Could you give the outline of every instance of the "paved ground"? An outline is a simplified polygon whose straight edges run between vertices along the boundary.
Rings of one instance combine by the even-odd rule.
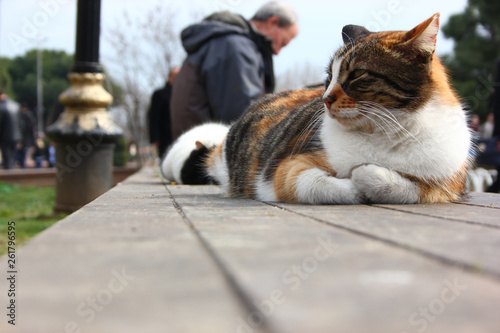
[[[5,278],[0,280],[1,323],[0,332],[193,332],[216,333],[243,332],[328,333],[332,332],[409,333],[413,332],[496,333],[500,332],[500,195],[475,194],[466,203],[441,205],[307,206],[225,198],[215,186],[164,186],[153,169],[144,169],[96,200],[44,232],[16,252],[15,274],[8,273],[7,256],[0,259],[0,267],[7,277],[15,276],[15,297],[8,296],[10,282]],[[15,326],[8,324],[9,302],[15,300]]]

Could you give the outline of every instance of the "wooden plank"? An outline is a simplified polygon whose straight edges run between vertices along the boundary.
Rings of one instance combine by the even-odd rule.
[[[470,193],[469,194],[469,198],[462,203],[463,204],[471,205],[482,206],[490,208],[495,208],[500,209],[500,194],[488,193],[480,193],[472,192]]]
[[[16,326],[8,325],[5,314],[7,283],[4,275],[0,281],[2,316],[0,323],[0,332],[218,332],[232,332],[239,314],[239,303],[229,290],[219,271],[186,224],[173,205],[163,186],[155,175],[143,171],[47,230],[18,250],[18,307]],[[0,259],[0,267],[5,271],[6,257]]]
[[[500,209],[496,209],[483,206],[460,205],[452,204],[428,204],[424,205],[374,205],[378,207],[407,212],[418,215],[436,217],[444,219],[484,225],[500,228]],[[500,196],[498,196],[498,201],[500,201]]]
[[[360,206],[325,206],[320,209],[314,206],[277,204],[279,206],[300,214],[306,215],[324,222],[388,242],[396,244],[405,248],[410,248],[440,260],[448,261],[471,270],[485,271],[496,276],[500,277],[500,255],[499,251],[500,239],[500,229],[492,228],[479,225],[468,224],[446,219],[409,213],[402,210],[407,208],[402,208],[397,210],[391,210],[378,207]],[[418,209],[416,205],[413,209]]]
[[[487,278],[471,272],[465,272],[374,237],[366,237],[305,216],[315,213],[322,218],[334,217],[347,225],[360,223],[356,219],[364,216],[382,230],[388,226],[382,223],[385,215],[405,216],[410,214],[363,206],[342,207],[286,205],[286,209],[251,200],[224,198],[217,187],[168,186],[179,207],[226,268],[262,311],[261,317],[265,317],[273,331],[290,333],[301,332],[418,332],[498,332],[498,322],[496,308],[500,299],[500,284],[498,280]],[[289,210],[301,211],[300,215]]]

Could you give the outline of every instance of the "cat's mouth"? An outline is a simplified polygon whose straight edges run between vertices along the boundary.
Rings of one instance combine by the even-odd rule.
[[[334,108],[330,109],[326,109],[329,116],[343,126],[349,128],[356,128],[360,126],[365,126],[366,118],[361,111],[355,108],[337,109]]]
[[[360,111],[354,108],[343,109],[339,109],[331,108],[332,109],[327,109],[328,114],[333,118],[339,120],[339,119],[352,120],[361,118],[363,116]]]

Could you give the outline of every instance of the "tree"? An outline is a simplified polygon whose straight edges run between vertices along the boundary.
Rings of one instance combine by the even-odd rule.
[[[30,50],[22,56],[18,56],[13,59],[4,58],[0,59],[0,86],[4,87],[8,95],[13,99],[19,102],[23,102],[27,104],[29,108],[34,109],[37,104],[37,79],[36,75],[37,69],[37,50]],[[61,111],[62,107],[58,101],[59,94],[69,86],[67,76],[73,62],[73,56],[67,54],[63,51],[49,50],[42,50],[42,73],[43,95],[43,104],[51,120]]]
[[[496,59],[499,57],[500,45],[500,2],[487,0],[469,0],[464,12],[451,16],[448,22],[442,28],[445,36],[454,40],[454,54],[445,56],[444,61],[450,70],[453,84],[472,112],[478,114],[484,119],[489,110],[489,103],[495,84],[500,84],[493,82]]]
[[[12,60],[7,58],[0,58],[0,88],[2,88],[6,94],[12,98],[16,98],[12,88],[12,78],[9,73],[9,70],[12,65]]]
[[[122,107],[126,115],[124,123],[126,129],[132,136],[140,151],[148,145],[147,113],[152,92],[165,84],[168,73],[173,64],[178,64],[183,56],[179,37],[181,32],[175,28],[175,11],[172,7],[158,5],[150,10],[146,16],[133,21],[126,11],[123,16],[120,24],[105,33],[106,40],[110,43],[115,52],[112,56],[105,59],[105,64],[112,78],[119,83],[123,91],[120,99],[116,103]],[[122,29],[124,24],[129,29]],[[129,33],[134,30],[134,34]]]
[[[37,79],[36,75],[37,69],[37,50],[31,50],[22,55],[12,59],[6,58],[0,58],[0,87],[2,87],[9,97],[19,102],[26,103],[30,109],[35,110],[37,103]],[[51,124],[63,110],[63,105],[59,103],[59,95],[69,87],[69,82],[67,78],[73,64],[73,55],[68,54],[63,51],[53,50],[42,50],[42,74],[43,96],[43,105],[46,112],[45,126]],[[115,100],[120,100],[122,92],[121,88],[108,78],[105,87],[111,91]]]

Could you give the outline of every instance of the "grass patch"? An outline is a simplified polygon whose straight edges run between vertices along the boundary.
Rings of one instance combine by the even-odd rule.
[[[51,187],[36,187],[12,185],[0,182],[0,255],[7,253],[7,230],[9,221],[15,221],[16,225],[16,249],[21,244],[67,215],[65,214],[54,214],[53,209],[55,198],[55,188]]]

